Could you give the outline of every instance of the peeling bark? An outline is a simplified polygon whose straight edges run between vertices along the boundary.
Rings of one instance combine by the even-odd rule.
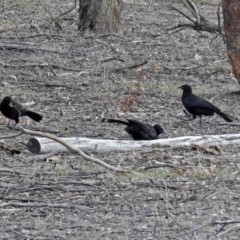
[[[239,83],[240,85],[240,1],[238,0],[223,0],[222,5],[223,10],[224,24],[226,36],[226,40],[227,52],[230,62],[232,66],[233,72]]]

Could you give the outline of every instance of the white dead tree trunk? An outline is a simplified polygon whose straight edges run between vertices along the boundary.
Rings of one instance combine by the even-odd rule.
[[[203,146],[220,146],[227,145],[240,144],[240,134],[228,134],[224,135],[216,135],[194,136],[187,136],[175,138],[161,139],[149,141],[118,140],[103,140],[99,139],[77,138],[60,138],[64,141],[76,148],[80,149],[85,152],[105,153],[106,152],[130,151],[148,149],[165,146],[173,147],[188,146],[194,146],[198,145]],[[54,141],[47,138],[31,138],[27,145],[29,151],[36,154],[42,153],[57,152],[65,152],[70,151],[62,145]]]

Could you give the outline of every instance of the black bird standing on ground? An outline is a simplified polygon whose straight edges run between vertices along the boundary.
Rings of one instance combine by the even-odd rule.
[[[15,120],[16,126],[19,122],[19,117],[26,116],[30,117],[32,119],[37,122],[40,122],[38,121],[42,120],[42,116],[39,114],[28,110],[23,107],[22,105],[15,101],[13,101],[11,97],[7,96],[6,98],[5,96],[0,104],[0,110],[2,114],[6,117],[10,119],[9,121],[8,124],[9,125],[10,120]]]
[[[142,123],[136,120],[133,120],[127,119],[128,122],[122,121],[121,120],[109,119],[104,118],[103,120],[102,118],[102,122],[115,123],[119,123],[127,126],[125,129],[125,131],[129,133],[135,141],[136,140],[153,140],[158,138],[158,137],[161,133],[165,133],[161,126],[160,126],[157,124],[153,126],[150,126],[152,125]]]
[[[200,116],[200,120],[202,115],[209,116],[215,115],[214,114],[214,113],[218,114],[221,117],[226,121],[228,122],[232,122],[233,121],[229,115],[225,113],[224,113],[218,108],[209,102],[193,94],[192,93],[192,89],[189,85],[185,84],[180,87],[183,91],[182,98],[182,102],[187,111],[193,115],[193,119],[197,118],[196,117],[196,116]]]

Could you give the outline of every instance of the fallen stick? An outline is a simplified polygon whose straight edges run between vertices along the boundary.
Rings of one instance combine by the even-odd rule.
[[[109,152],[126,151],[130,151],[147,149],[164,146],[175,147],[193,146],[200,145],[212,146],[221,145],[227,145],[240,144],[240,134],[226,134],[222,135],[213,135],[191,136],[187,136],[174,138],[162,139],[147,141],[121,140],[108,140],[96,139],[80,138],[76,137],[72,138],[60,138],[65,142],[74,147],[83,151],[89,152],[102,153]],[[54,141],[47,138],[31,138],[28,142],[27,147],[30,152],[37,154],[41,153],[58,152],[68,152],[68,149],[62,145]]]

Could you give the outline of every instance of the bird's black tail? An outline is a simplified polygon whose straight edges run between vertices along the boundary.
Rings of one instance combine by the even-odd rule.
[[[215,112],[226,121],[228,122],[232,122],[233,120],[231,116],[227,114],[220,111],[219,112]]]
[[[28,110],[27,109],[25,113],[24,111],[24,115],[26,115],[35,121],[38,122],[41,120],[42,120],[42,116],[39,114]]]
[[[130,124],[131,123],[119,120],[111,119],[104,118],[103,117],[102,122],[113,123],[118,123],[123,124],[129,126]]]

